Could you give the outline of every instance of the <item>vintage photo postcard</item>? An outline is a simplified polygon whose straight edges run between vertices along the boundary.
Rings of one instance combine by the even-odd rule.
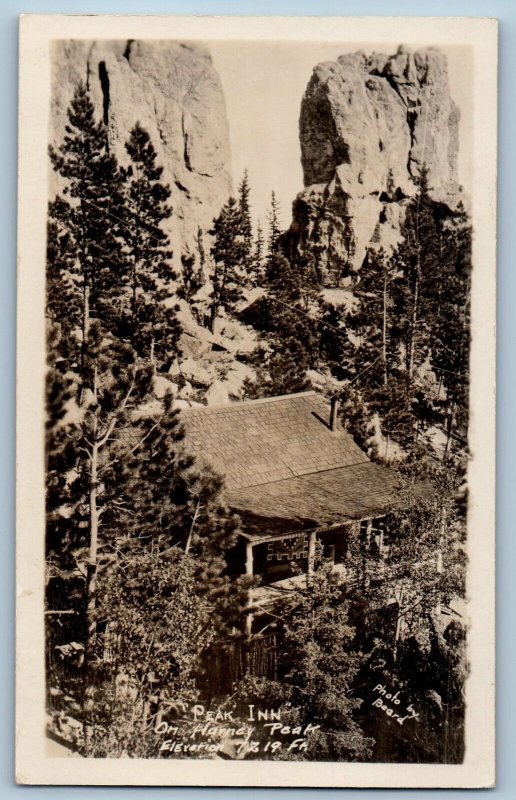
[[[32,784],[368,787],[488,787],[494,784],[494,474],[497,22],[478,18],[236,18],[24,15],[20,21],[17,525],[17,781]]]

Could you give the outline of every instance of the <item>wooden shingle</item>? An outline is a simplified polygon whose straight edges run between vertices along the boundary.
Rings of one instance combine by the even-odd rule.
[[[232,404],[228,406],[185,409],[182,416],[189,448],[198,459],[207,463],[224,476],[227,490],[270,483],[287,477],[315,473],[331,466],[340,467],[367,462],[367,457],[357,446],[351,437],[339,424],[334,432],[329,429],[329,404],[313,391],[298,394]]]

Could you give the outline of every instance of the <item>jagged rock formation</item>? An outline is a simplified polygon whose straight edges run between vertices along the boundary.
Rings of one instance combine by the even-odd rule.
[[[159,163],[164,166],[164,180],[171,186],[173,214],[168,231],[171,235],[175,264],[179,267],[181,254],[192,253],[199,260],[199,228],[203,237],[231,191],[229,135],[223,91],[208,50],[198,43],[166,41],[104,41],[69,40],[55,42],[52,63],[51,142],[62,142],[67,110],[76,84],[80,79],[87,84],[98,114],[108,126],[111,146],[122,164],[128,162],[124,144],[133,125],[138,121],[147,129],[158,154]]]
[[[293,221],[287,240],[291,255],[312,256],[322,282],[327,285],[340,285],[351,270],[360,269],[368,246],[372,243],[390,250],[397,244],[407,198],[414,194],[422,165],[427,164],[432,195],[453,208],[459,199],[457,168],[459,110],[450,95],[445,54],[433,48],[413,53],[401,46],[394,57],[376,53],[368,57],[362,52],[342,56],[335,62],[325,62],[316,66],[303,98],[300,119],[300,138],[305,188],[293,204]]]

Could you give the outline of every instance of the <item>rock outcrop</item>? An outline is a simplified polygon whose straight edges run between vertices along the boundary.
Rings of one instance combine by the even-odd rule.
[[[192,253],[199,259],[199,228],[202,239],[231,191],[229,134],[222,86],[208,50],[201,44],[170,41],[103,41],[69,40],[55,42],[52,63],[51,142],[62,142],[67,116],[67,110],[76,84],[81,79],[88,87],[99,118],[103,118],[108,127],[111,146],[121,163],[128,163],[124,144],[133,125],[138,121],[149,132],[160,163],[164,168],[164,180],[171,186],[173,214],[168,231],[171,235],[175,264],[179,267],[181,254]]]
[[[293,222],[288,236],[289,248],[300,256],[312,255],[323,283],[332,287],[342,284],[349,273],[360,268],[369,244],[374,243],[389,250],[396,246],[407,200],[415,193],[422,165],[426,164],[432,196],[453,208],[459,200],[457,166],[459,109],[450,96],[446,56],[435,48],[413,53],[401,46],[393,57],[376,53],[368,57],[362,52],[342,56],[335,62],[325,62],[316,66],[303,98],[300,119],[300,139],[305,188],[293,204]]]

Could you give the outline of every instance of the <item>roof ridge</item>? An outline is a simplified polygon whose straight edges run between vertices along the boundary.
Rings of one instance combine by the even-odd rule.
[[[233,401],[229,403],[206,406],[195,406],[180,408],[181,412],[195,412],[225,409],[231,409],[240,406],[245,406],[268,403],[276,401],[289,400],[295,398],[314,395],[324,398],[321,394],[313,390],[282,395],[247,400]]]

